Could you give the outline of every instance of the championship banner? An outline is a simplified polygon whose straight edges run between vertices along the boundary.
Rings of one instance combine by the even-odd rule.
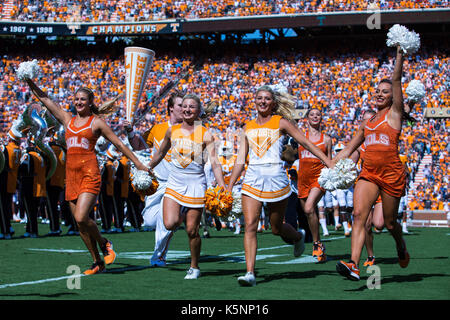
[[[133,121],[134,113],[138,106],[150,69],[153,63],[155,52],[149,49],[140,47],[125,47],[125,59],[126,81],[126,118],[131,124]]]

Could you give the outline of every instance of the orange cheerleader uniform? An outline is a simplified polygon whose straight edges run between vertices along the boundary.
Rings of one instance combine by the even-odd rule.
[[[375,183],[382,190],[392,196],[397,197],[401,197],[405,194],[406,176],[404,166],[399,157],[398,150],[398,142],[401,131],[394,129],[388,124],[387,117],[390,108],[387,109],[378,121],[372,122],[373,117],[368,121],[364,129],[365,142],[364,143],[365,149],[363,167],[359,178]]]
[[[84,126],[78,127],[74,126],[74,121],[75,117],[72,118],[67,127],[65,134],[67,148],[66,169],[66,201],[76,200],[80,194],[86,192],[95,194],[99,194],[100,190],[101,180],[100,171],[94,149],[98,138],[92,131],[92,126],[96,116],[92,115]]]
[[[319,177],[322,169],[325,167],[321,160],[319,159],[309,151],[302,146],[300,144],[298,148],[299,158],[298,183],[298,199],[307,198],[312,188],[316,187],[325,192],[325,189],[322,188],[318,182]],[[313,143],[319,148],[326,154],[327,150],[324,140],[324,134],[322,133],[319,140]],[[309,139],[309,132],[306,133],[306,138]]]

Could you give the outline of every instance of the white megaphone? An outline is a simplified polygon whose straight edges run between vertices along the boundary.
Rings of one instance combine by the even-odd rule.
[[[140,47],[125,47],[125,60],[126,82],[126,120],[133,124],[134,111],[137,109],[150,69],[153,63],[155,52],[149,49]]]

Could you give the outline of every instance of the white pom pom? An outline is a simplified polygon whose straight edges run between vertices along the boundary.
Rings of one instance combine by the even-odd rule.
[[[421,81],[417,80],[412,80],[409,84],[405,91],[408,97],[408,100],[415,102],[418,102],[422,100],[426,93],[425,91],[425,87]]]
[[[149,189],[152,185],[152,181],[153,179],[151,175],[148,172],[144,170],[134,170],[133,175],[132,183],[138,191],[139,190],[145,190]]]
[[[348,189],[353,185],[356,180],[357,176],[356,165],[350,158],[340,160],[336,163],[335,167],[331,169],[327,168],[323,168],[319,177],[318,181],[322,188],[332,191],[338,189]]]
[[[287,88],[283,85],[279,83],[275,85],[269,85],[269,86],[274,92],[283,93],[288,93],[288,92]]]
[[[40,68],[36,59],[27,62],[23,62],[19,64],[19,67],[16,72],[18,77],[20,80],[31,79],[37,76],[39,73]]]
[[[388,37],[386,42],[388,47],[395,47],[398,45],[400,46],[404,54],[412,54],[418,51],[420,47],[420,36],[413,31],[409,31],[406,27],[398,24],[396,24],[390,28],[387,37]]]

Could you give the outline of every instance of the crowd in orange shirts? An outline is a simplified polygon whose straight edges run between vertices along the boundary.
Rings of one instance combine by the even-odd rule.
[[[432,0],[420,1],[411,0],[395,1],[390,0],[370,1],[329,0],[317,1],[294,1],[290,0],[260,1],[253,0],[237,1],[232,0],[222,1],[201,0],[197,1],[187,1],[177,0],[161,1],[157,0],[153,1],[141,0],[137,1],[121,0],[91,0],[87,1],[65,0],[48,0],[44,1],[32,0],[19,1],[15,0],[13,9],[9,14],[11,20],[24,21],[41,21],[54,22],[79,21],[87,22],[96,21],[111,22],[122,21],[139,21],[158,20],[178,18],[192,19],[217,17],[283,14],[295,14],[316,12],[361,11],[376,8],[383,10],[390,10],[397,9],[404,10],[411,9],[444,8],[449,6],[449,0],[439,1]]]
[[[263,84],[283,84],[298,100],[298,109],[316,107],[324,111],[324,130],[333,138],[333,143],[348,142],[357,128],[362,112],[370,107],[374,85],[381,79],[390,75],[393,65],[393,58],[380,59],[381,53],[343,54],[327,52],[327,56],[319,53],[264,54],[257,62],[249,58],[210,58],[195,68],[193,58],[189,56],[179,58],[174,55],[156,56],[140,104],[142,109],[153,95],[169,81],[174,80],[185,70],[190,68],[190,77],[179,82],[178,89],[199,95],[204,103],[214,100],[220,105],[206,125],[214,129],[218,138],[237,141],[239,129],[243,123],[253,117],[254,104],[253,99],[254,89]],[[450,119],[428,119],[423,116],[423,108],[449,106],[448,80],[449,60],[441,51],[435,50],[407,59],[404,64],[403,92],[411,79],[419,79],[424,83],[427,94],[423,101],[415,105],[411,114],[418,121],[411,126],[405,121],[399,150],[407,159],[411,179],[418,170],[418,165],[424,154],[432,153],[434,161],[428,177],[420,186],[418,204],[411,202],[409,208],[444,208],[448,202],[447,188],[448,182],[448,158],[449,154],[448,133]],[[58,57],[38,59],[42,71],[37,82],[66,109],[71,109],[71,98],[74,91],[83,84],[95,91],[97,105],[125,91],[125,70],[122,56],[107,58],[103,56],[94,56],[87,58],[62,58]],[[28,87],[16,78],[15,72],[20,62],[29,59],[23,55],[5,55],[0,60],[0,138],[4,138],[12,122],[24,109],[31,96]],[[162,100],[158,106],[152,106],[137,129],[142,130],[166,118],[166,101]],[[125,119],[124,98],[118,111],[107,119],[114,129],[121,130],[121,119]]]

